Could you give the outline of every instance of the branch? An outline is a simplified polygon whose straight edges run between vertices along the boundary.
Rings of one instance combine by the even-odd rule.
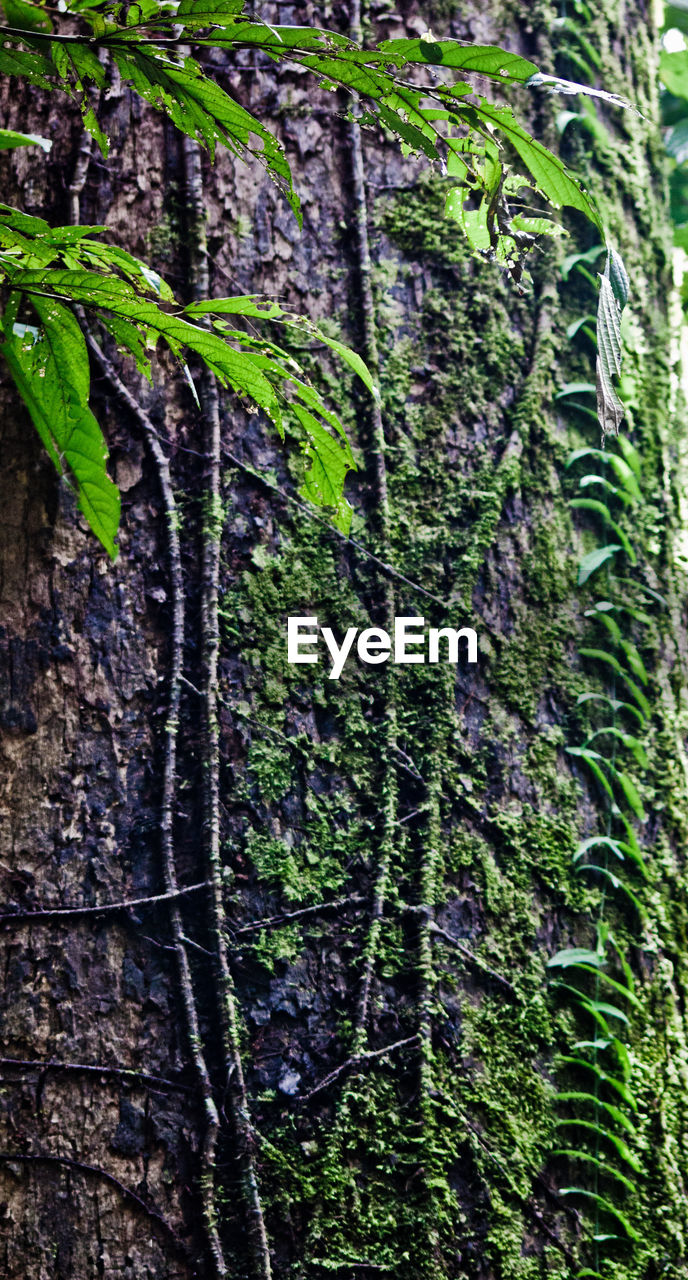
[[[226,449],[223,449],[224,455],[234,465],[258,483],[293,505],[315,522],[325,526],[331,534],[363,555],[389,578],[402,582],[414,592],[421,594],[440,606],[445,612],[450,608],[450,604],[407,577],[391,564],[377,556],[356,539],[338,529],[328,520],[318,515],[312,508],[301,502],[294,496],[269,480]]]
[[[442,938],[460,952],[465,959],[488,975],[511,994],[514,998],[519,999],[519,994],[514,986],[504,977],[488,965],[461,942],[455,938],[438,925],[434,920],[430,920],[428,926],[429,932]]]
[[[177,741],[180,707],[185,624],[182,567],[178,516],[168,461],[152,422],[122,382],[115,368],[104,354],[88,330],[85,336],[89,347],[118,398],[129,410],[142,431],[156,470],[164,506],[169,576],[172,598],[172,623],[169,698],[164,731],[163,792],[161,806],[161,850],[165,885],[170,904],[170,920],[188,1047],[196,1075],[205,1121],[205,1129],[201,1143],[199,1185],[205,1243],[217,1280],[225,1280],[227,1270],[217,1226],[214,1202],[214,1168],[219,1119],[204,1053],[189,961],[185,943],[181,914],[175,901],[179,893],[175,857],[173,817],[176,793]]]
[[[384,1057],[388,1054],[401,1048],[419,1043],[420,1035],[415,1035],[393,1043],[377,1050],[364,1050],[352,1056],[326,1076],[323,1080],[307,1093],[298,1098],[298,1102],[306,1102],[326,1088],[344,1072],[362,1065],[371,1060]]]
[[[389,883],[391,864],[398,833],[398,784],[393,760],[398,748],[398,732],[395,671],[391,665],[385,674],[383,721],[384,730],[380,804],[382,823],[379,860],[369,929],[365,947],[362,981],[354,1035],[355,1055],[364,1050],[367,1040],[372,986]],[[352,94],[353,116],[349,126],[352,184],[360,299],[366,363],[379,383],[380,369],[375,301],[373,294],[366,179],[360,122],[360,100],[358,94]],[[370,437],[366,453],[366,463],[373,471],[381,551],[382,555],[378,563],[384,574],[383,591],[385,627],[391,635],[394,629],[395,595],[389,563],[392,554],[386,460],[386,446],[380,398],[374,397],[370,419]],[[353,0],[350,18],[350,36],[355,43],[361,36],[361,0]]]
[[[34,910],[24,910],[0,914],[0,926],[14,923],[39,922],[45,923],[56,920],[102,915],[170,902],[199,891],[207,887],[207,882],[201,882],[194,885],[175,889],[174,891],[142,898],[92,906],[57,908],[41,908]]]
[[[335,910],[353,903],[359,903],[365,900],[363,895],[354,894],[334,901],[317,904],[279,915],[263,918],[245,925],[232,929],[233,934],[240,934],[254,931],[260,929],[277,925],[325,911]]]
[[[69,1063],[39,1060],[26,1060],[1,1057],[0,1067],[19,1070],[38,1070],[42,1072],[53,1071],[67,1073],[90,1074],[100,1076],[112,1076],[127,1081],[140,1081],[141,1083],[169,1090],[190,1093],[189,1086],[130,1068],[77,1063]]]
[[[170,1238],[183,1256],[188,1259],[188,1250],[172,1226],[154,1209],[149,1206],[144,1200],[112,1174],[103,1169],[69,1157],[50,1154],[35,1154],[0,1152],[0,1162],[9,1164],[14,1163],[31,1163],[63,1166],[84,1174],[92,1175],[116,1188],[125,1199],[132,1202]]]

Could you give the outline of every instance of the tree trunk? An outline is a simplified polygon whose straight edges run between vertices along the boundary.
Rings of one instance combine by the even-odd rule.
[[[686,925],[683,898],[688,803],[681,427],[669,316],[671,259],[657,103],[656,36],[645,0],[611,0],[580,27],[547,4],[438,0],[431,5],[370,6],[370,39],[433,33],[509,47],[575,80],[589,40],[598,84],[636,100],[643,117],[600,106],[596,133],[570,123],[561,145],[597,198],[631,275],[627,402],[644,472],[632,530],[639,561],[578,588],[577,562],[596,545],[588,513],[569,510],[579,472],[564,466],[571,449],[600,445],[596,424],[555,396],[565,383],[591,381],[593,347],[565,330],[595,305],[595,291],[581,273],[560,274],[562,255],[591,248],[595,232],[571,219],[571,239],[534,255],[534,286],[521,292],[495,264],[477,262],[443,212],[446,183],[346,116],[347,104],[295,72],[212,55],[220,81],[284,139],[304,208],[304,232],[261,170],[222,154],[202,167],[211,294],[273,294],[367,355],[382,384],[379,414],[342,368],[292,339],[354,440],[360,465],[348,488],[356,517],[346,540],[298,498],[298,455],[226,393],[219,402],[221,510],[209,507],[209,388],[200,414],[179,368],[161,360],[151,389],[107,346],[105,366],[93,360],[93,391],[124,500],[120,558],[113,568],[84,529],[9,387],[3,388],[0,552],[3,764],[2,927],[6,973],[0,1018],[2,1262],[7,1280],[127,1280],[269,1275],[262,1220],[278,1280],[396,1274],[403,1280],[563,1280],[584,1266],[614,1280],[686,1275]],[[636,1192],[620,1193],[556,1151],[577,1145],[560,1125],[577,1113],[553,1093],[584,1090],[560,1063],[591,1030],[547,961],[564,947],[595,948],[600,920],[629,959],[639,1003],[623,1033],[631,1058]],[[113,148],[107,165],[94,153],[70,204],[160,271],[181,296],[193,296],[204,246],[188,195],[189,151],[171,128],[122,88],[99,106]],[[629,880],[643,914],[607,880],[581,875],[571,860],[579,842],[620,822],[582,758],[569,755],[600,722],[581,695],[627,696],[582,649],[609,649],[584,612],[612,589],[651,620],[616,613],[649,668],[645,821],[634,824],[648,874]],[[286,617],[311,614],[337,634],[422,614],[428,627],[474,627],[479,637],[478,665],[346,666],[336,682],[327,666],[286,663]],[[0,157],[7,201],[64,224],[82,141],[78,110],[17,83],[4,87],[4,124],[54,137],[50,159],[20,151]],[[352,29],[357,6],[263,6],[265,19]],[[571,102],[523,92],[515,107],[544,141],[556,147],[555,114]],[[205,693],[212,666],[212,538],[219,538],[218,735]],[[638,1236],[607,1243],[605,1209],[559,1190],[573,1184],[614,1202]],[[218,776],[219,830],[208,797]],[[599,981],[590,998],[619,1004]],[[129,908],[56,914],[138,900]]]

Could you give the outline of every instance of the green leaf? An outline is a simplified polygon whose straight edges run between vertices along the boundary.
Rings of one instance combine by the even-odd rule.
[[[33,3],[29,0],[2,0],[2,8],[6,16],[8,25],[13,28],[29,32],[40,32],[44,33],[53,31],[53,24],[48,13],[42,5]]]
[[[34,51],[21,51],[7,47],[0,47],[0,75],[19,76],[25,79],[30,83],[47,90],[51,90],[53,86],[54,67],[50,59],[42,54]]]
[[[637,562],[637,557],[628,537],[611,515],[605,504],[596,499],[581,498],[569,500],[569,505],[575,509],[591,510],[602,516],[605,523],[612,531],[614,535],[619,540],[634,566]]]
[[[581,330],[590,336],[596,342],[596,337],[593,331],[589,328],[590,322],[595,323],[596,317],[591,314],[585,314],[567,326],[566,333],[567,338],[571,341]]]
[[[0,128],[0,150],[10,149],[22,146],[38,145],[44,152],[49,152],[52,146],[52,141],[45,138],[39,135],[19,133],[13,130]]]
[[[402,38],[382,41],[378,47],[382,55],[391,55],[399,66],[410,63],[428,63],[469,72],[493,78],[499,82],[525,83],[539,70],[534,64],[519,56],[495,46],[467,45],[448,40],[429,41],[421,38]]]
[[[579,650],[580,655],[603,662],[611,666],[624,681],[647,720],[651,718],[651,707],[646,697],[621,665],[617,658],[606,651],[586,647]]]
[[[579,586],[584,584],[595,572],[618,552],[624,549],[620,544],[611,544],[605,547],[598,548],[586,555],[580,563],[579,567],[577,580]]]
[[[583,948],[570,948],[557,952],[547,963],[547,968],[566,968],[584,963],[601,969],[606,963],[605,957],[598,952]]]
[[[537,140],[532,138],[518,123],[509,108],[493,106],[482,99],[478,111],[481,118],[498,129],[518,154],[533,178],[539,190],[555,207],[570,206],[582,212],[601,230],[600,215],[587,195],[569,173],[562,161]]]
[[[627,772],[623,771],[616,771],[616,776],[630,807],[635,814],[639,821],[644,822],[646,817],[640,796],[633,780]]]
[[[618,1209],[605,1197],[591,1190],[574,1186],[562,1188],[558,1191],[561,1196],[574,1195],[579,1195],[591,1200],[600,1208],[615,1219],[623,1228],[627,1236],[636,1242],[641,1238],[638,1232],[633,1228],[624,1214]]]
[[[379,390],[364,360],[353,350],[345,344],[331,337],[310,321],[285,310],[275,301],[258,299],[256,295],[206,300],[191,304],[185,308],[185,314],[192,319],[214,314],[221,315],[231,314],[267,320],[275,320],[312,336],[327,346],[345,362],[357,375],[375,398],[379,399]]]
[[[607,450],[586,447],[574,451],[568,458],[566,465],[568,467],[585,457],[594,457],[612,467],[624,488],[631,497],[636,500],[642,500],[642,494],[635,475],[633,471],[626,461],[617,454]]]
[[[649,682],[649,677],[641,657],[635,645],[629,640],[622,638],[620,642],[622,648],[631,669],[634,673],[642,682],[646,687]]]
[[[380,394],[379,389],[372,376],[366,364],[360,356],[348,346],[334,339],[317,328],[316,332],[319,339],[323,342],[345,362],[358,376],[375,399],[379,400]]]
[[[567,754],[583,759],[587,764],[594,775],[610,799],[614,800],[614,794],[612,788],[599,763],[604,758],[597,753],[584,748],[580,748],[566,747]]]
[[[149,53],[144,48],[112,46],[112,53],[123,79],[131,83],[136,92],[153,106],[166,112],[176,127],[207,147],[212,157],[217,143],[225,145],[242,158],[249,153],[261,162],[286,197],[299,222],[301,218],[299,201],[293,187],[291,171],[281,145],[270,131],[224,92],[220,86],[206,76],[197,62],[187,57],[178,64],[157,53]],[[262,146],[255,145],[254,137]]]
[[[572,967],[584,972],[591,973],[594,975],[596,983],[602,983],[616,992],[629,1000],[632,1005],[637,1008],[642,1008],[641,1004],[634,992],[614,979],[599,966],[592,966],[586,963],[575,963]]]
[[[671,52],[663,49],[660,55],[659,71],[660,77],[667,90],[676,97],[688,100],[688,51],[682,50]]]
[[[617,446],[621,451],[626,461],[634,472],[639,482],[642,477],[642,460],[640,454],[627,437],[619,433],[617,440]]]
[[[637,1189],[636,1184],[608,1161],[582,1149],[562,1148],[553,1151],[552,1155],[556,1157],[565,1158],[572,1161],[577,1160],[592,1165],[603,1174],[617,1181],[628,1191],[635,1193]],[[580,1274],[597,1275],[597,1273],[590,1272],[578,1273]]]
[[[296,403],[293,411],[302,425],[306,437],[305,454],[309,465],[300,492],[316,505],[332,510],[334,524],[344,533],[348,533],[351,521],[352,509],[341,493],[347,472],[355,465],[346,441],[335,439],[313,415]]]
[[[244,7],[245,0],[180,0],[175,15],[175,21],[184,23],[188,27],[190,19],[194,18],[204,23],[216,23],[227,17],[241,14]]]
[[[574,252],[566,256],[563,261],[560,270],[563,281],[567,281],[571,272],[574,268],[582,265],[587,266],[594,266],[602,254],[606,252],[605,246],[601,244],[596,244],[590,249],[584,252]]]
[[[605,613],[597,613],[594,609],[584,611],[584,616],[589,617],[595,617],[596,621],[602,624],[605,629],[611,636],[613,641],[618,644],[621,639],[621,628],[614,618]]]
[[[607,1086],[616,1092],[622,1099],[634,1112],[638,1112],[638,1104],[632,1092],[626,1083],[604,1071],[596,1062],[577,1057],[564,1055],[560,1060],[564,1063],[592,1073],[599,1083]]]
[[[573,995],[582,1009],[593,1017],[606,1035],[609,1031],[607,1019],[612,1017],[621,1021],[626,1028],[629,1024],[629,1018],[624,1011],[606,1002],[591,998],[574,986],[564,983],[557,983],[557,989],[566,991]]]
[[[115,541],[119,522],[120,504],[118,491],[106,471],[107,449],[98,424],[88,406],[90,378],[86,346],[78,324],[69,310],[57,302],[37,297],[32,300],[41,325],[33,342],[25,334],[6,333],[1,349],[38,432],[60,474],[68,467],[75,480],[79,506],[93,531],[113,560],[117,557]]]
[[[629,703],[616,699],[610,697],[604,694],[591,692],[579,695],[576,701],[576,705],[582,705],[588,702],[597,702],[602,703],[608,706],[614,711],[624,711],[634,716],[640,725],[644,726],[646,722],[646,718],[638,708]]]
[[[630,806],[641,821],[646,819],[636,787],[629,775],[617,769],[613,762],[599,753],[591,750],[587,745],[582,748],[567,748],[567,753],[584,759],[599,778],[597,762],[604,765],[611,775],[621,787]],[[581,650],[582,654],[590,655],[603,656],[614,665],[617,661],[610,655],[602,655],[602,651],[586,650]],[[609,788],[605,788],[610,793]]]
[[[588,474],[579,480],[579,488],[585,488],[593,485],[602,487],[608,492],[619,499],[626,506],[631,506],[634,502],[634,498],[623,490],[611,484],[611,482],[604,477],[592,474]]]
[[[566,382],[556,394],[554,398],[556,400],[562,399],[572,395],[591,394],[595,394],[596,389],[595,384],[585,381],[576,381],[572,382]]]
[[[579,843],[572,857],[574,864],[580,860],[591,848],[602,847],[609,849],[620,861],[624,861],[623,846],[619,841],[607,836],[599,836],[595,835],[587,838]]]
[[[595,731],[586,741],[586,747],[600,735],[609,735],[615,737],[627,748],[631,751],[641,768],[646,769],[648,765],[647,755],[644,746],[637,738],[615,726],[603,726]]]
[[[623,1112],[616,1105],[603,1101],[594,1095],[581,1091],[565,1091],[555,1094],[555,1100],[561,1102],[576,1102],[586,1106],[590,1105],[596,1110],[602,1110],[617,1124],[627,1132],[634,1136],[636,1132],[635,1126]]]
[[[609,1142],[621,1159],[633,1169],[638,1174],[642,1173],[642,1165],[624,1140],[618,1135],[591,1121],[569,1118],[555,1119],[555,1125],[559,1128],[577,1128]]]
[[[628,899],[636,910],[641,921],[645,921],[647,913],[642,903],[638,897],[622,879],[607,868],[591,863],[580,863],[579,872],[595,872],[608,882],[612,887]]]

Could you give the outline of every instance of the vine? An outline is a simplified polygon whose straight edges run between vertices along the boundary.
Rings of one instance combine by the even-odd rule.
[[[571,507],[597,518],[597,545],[587,552],[579,564],[577,582],[588,594],[599,574],[605,581],[604,598],[590,600],[584,614],[589,619],[594,643],[578,650],[602,678],[603,692],[598,687],[580,694],[576,703],[591,714],[583,743],[566,747],[569,755],[592,774],[602,811],[602,829],[579,842],[573,854],[574,870],[599,889],[592,945],[567,947],[551,957],[547,966],[556,979],[552,985],[584,1034],[559,1061],[566,1081],[555,1097],[563,1112],[556,1123],[565,1141],[553,1154],[576,1166],[579,1176],[559,1194],[582,1202],[593,1218],[586,1232],[591,1249],[590,1266],[583,1266],[576,1275],[604,1280],[604,1268],[622,1245],[642,1238],[632,1221],[632,1197],[643,1171],[636,1127],[640,1104],[634,1082],[634,1061],[628,1045],[633,1014],[641,1008],[629,955],[631,945],[644,945],[636,930],[647,921],[642,892],[649,878],[636,826],[647,820],[635,774],[648,766],[643,738],[650,720],[649,677],[638,647],[650,616],[633,601],[638,593],[655,602],[660,598],[635,576],[618,575],[615,568],[622,562],[630,575],[641,571],[638,555],[623,523],[642,526],[642,460],[627,436],[619,434],[616,407],[613,411],[614,449],[583,447],[571,453],[567,466],[586,464],[577,484],[582,495],[571,500]],[[599,309],[596,335],[582,318],[568,328],[572,340],[580,335],[597,348],[598,384],[567,384],[559,394],[586,416],[591,413],[584,400],[596,392],[603,437],[609,429],[609,390],[600,384],[599,367],[606,354],[618,375],[621,361],[620,320],[628,298],[628,281],[609,252],[599,282],[606,304]],[[571,255],[565,273],[576,269],[589,277],[588,267],[604,252],[601,245],[583,255]]]
[[[185,641],[185,599],[178,514],[168,460],[152,422],[136,401],[88,329],[87,344],[119,400],[124,404],[139,427],[151,456],[163,500],[168,571],[172,601],[172,623],[170,649],[168,702],[164,728],[163,769],[160,826],[160,841],[165,895],[169,903],[169,918],[187,1043],[200,1097],[204,1128],[200,1144],[198,1184],[205,1249],[217,1280],[225,1280],[227,1268],[218,1227],[215,1197],[215,1155],[220,1123],[203,1041],[186,936],[179,903],[180,893],[176,864],[175,813],[178,780],[177,768]],[[90,150],[82,142],[71,192],[73,217],[80,218],[79,196],[86,179]]]
[[[223,1055],[224,1088],[230,1099],[245,1210],[247,1235],[254,1280],[271,1280],[271,1265],[255,1158],[256,1143],[250,1113],[241,1054],[238,1009],[228,954],[222,863],[220,853],[220,786],[218,698],[218,661],[220,638],[218,607],[222,524],[217,522],[217,513],[222,511],[220,398],[217,381],[211,370],[204,369],[199,391],[203,419],[205,464],[204,517],[202,535],[201,632],[205,726],[203,760],[204,840],[209,888],[210,930],[214,949],[215,992]],[[187,135],[183,140],[187,201],[192,301],[201,302],[210,292],[204,199],[200,146]],[[210,320],[200,320],[210,329]]]

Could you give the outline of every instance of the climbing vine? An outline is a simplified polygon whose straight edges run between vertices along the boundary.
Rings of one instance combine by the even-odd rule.
[[[586,836],[572,853],[575,872],[598,887],[596,917],[591,945],[568,947],[557,952],[548,962],[557,995],[573,1012],[577,1039],[560,1060],[567,1081],[556,1097],[562,1113],[557,1123],[563,1145],[554,1153],[572,1163],[575,1182],[560,1189],[560,1194],[583,1203],[589,1211],[592,1265],[577,1272],[582,1277],[603,1277],[605,1261],[623,1242],[641,1239],[626,1210],[643,1170],[636,1129],[638,1102],[626,1030],[640,1006],[630,956],[631,943],[642,946],[646,914],[642,890],[649,877],[636,827],[646,819],[636,774],[645,770],[648,760],[642,739],[652,713],[647,691],[649,677],[640,652],[643,624],[651,623],[646,602],[656,605],[655,593],[643,587],[637,552],[622,523],[634,524],[643,500],[641,456],[627,436],[616,433],[609,448],[583,447],[572,452],[567,465],[583,472],[577,483],[582,496],[571,499],[570,506],[595,518],[598,544],[586,552],[578,567],[577,584],[585,592],[592,644],[579,647],[579,653],[603,684],[579,695],[577,702],[589,718],[584,742],[566,748],[575,765],[588,770],[596,786],[602,811],[602,828]],[[620,272],[614,281],[609,254],[604,274],[598,277],[602,289],[609,287],[619,320],[628,299],[628,281]],[[609,338],[604,318],[596,334],[575,321],[569,331],[598,347]],[[559,392],[566,401],[575,397],[586,414],[585,397],[597,389],[580,382]],[[567,262],[567,273],[599,258],[603,251],[600,245],[593,251]],[[620,373],[620,344],[614,344],[616,367]]]

